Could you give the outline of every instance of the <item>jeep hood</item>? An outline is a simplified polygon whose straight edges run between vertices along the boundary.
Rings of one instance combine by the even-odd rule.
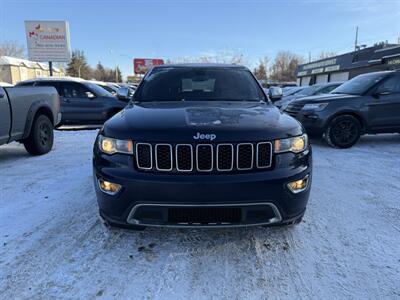
[[[105,136],[121,139],[130,139],[143,142],[191,142],[196,140],[192,137],[198,134],[216,134],[215,142],[256,141],[262,141],[288,137],[302,134],[302,128],[299,122],[291,117],[282,113],[273,105],[260,102],[214,102],[200,101],[198,102],[151,102],[130,104],[122,111],[106,122],[101,132]],[[209,142],[207,139],[199,142]]]

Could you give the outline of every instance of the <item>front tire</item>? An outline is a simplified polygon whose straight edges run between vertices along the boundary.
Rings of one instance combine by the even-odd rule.
[[[324,138],[329,145],[335,148],[349,148],[353,146],[359,139],[361,135],[361,130],[362,130],[360,122],[354,116],[350,115],[342,115],[334,118],[329,124],[326,129],[324,134]]]
[[[48,153],[52,148],[54,140],[53,125],[49,118],[44,115],[38,115],[35,119],[32,125],[31,131],[28,137],[24,142],[24,147],[30,154],[35,155],[42,155]]]

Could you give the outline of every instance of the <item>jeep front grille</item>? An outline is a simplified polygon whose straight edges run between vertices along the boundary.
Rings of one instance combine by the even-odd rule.
[[[144,143],[136,142],[135,147],[136,167],[140,170],[147,171],[185,173],[196,173],[215,172],[219,173],[248,171],[272,168],[272,142],[246,143],[241,143],[233,144],[229,143],[211,144],[177,144],[155,143]]]

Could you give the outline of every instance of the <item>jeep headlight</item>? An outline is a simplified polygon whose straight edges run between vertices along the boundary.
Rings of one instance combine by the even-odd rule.
[[[113,154],[117,153],[128,154],[133,154],[133,142],[128,140],[120,140],[112,138],[105,137],[100,135],[98,139],[98,144],[101,151],[107,154]]]
[[[307,149],[308,145],[308,138],[307,134],[303,134],[303,135],[290,138],[282,139],[275,140],[275,144],[274,149],[275,149],[275,153],[279,153],[288,152],[299,153]]]
[[[311,111],[321,111],[327,107],[328,103],[308,103],[310,104],[305,104],[302,109],[302,110]]]

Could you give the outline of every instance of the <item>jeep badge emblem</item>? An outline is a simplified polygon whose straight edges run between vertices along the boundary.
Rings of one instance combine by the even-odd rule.
[[[192,137],[196,140],[207,140],[214,141],[212,140],[216,139],[216,135],[214,134],[202,134],[198,132],[196,133],[198,134]]]

